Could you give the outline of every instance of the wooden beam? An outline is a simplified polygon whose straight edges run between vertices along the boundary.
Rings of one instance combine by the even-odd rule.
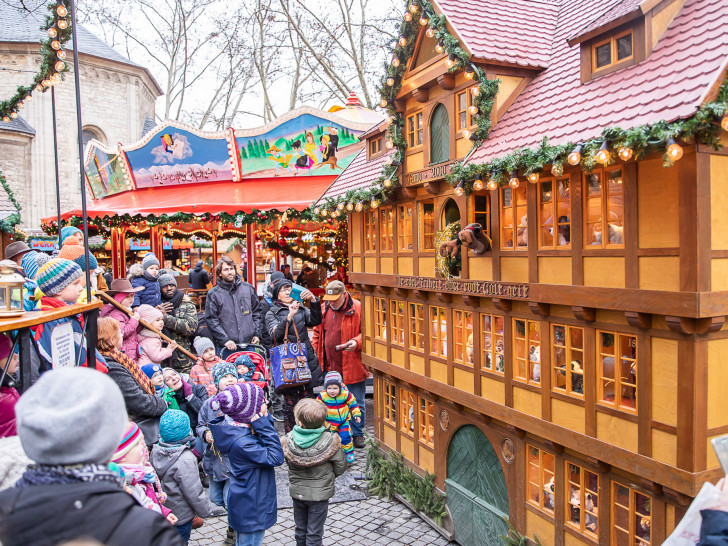
[[[720,316],[716,317],[709,317],[705,318],[695,319],[695,333],[701,335],[705,335],[711,333],[717,332],[721,329],[725,322],[725,316]]]
[[[451,73],[446,73],[438,76],[437,81],[438,85],[444,90],[452,90],[455,86],[455,75]]]
[[[590,307],[576,306],[572,306],[572,312],[576,318],[585,322],[594,322],[596,317],[596,310]]]
[[[628,311],[625,312],[625,317],[628,323],[629,324],[634,327],[643,329],[647,329],[651,328],[652,322],[652,316],[651,314]]]
[[[529,307],[534,314],[544,317],[548,317],[550,314],[550,304],[537,302],[529,302]]]
[[[429,89],[424,87],[420,87],[413,90],[412,95],[416,102],[423,104],[428,102],[429,98]]]
[[[478,308],[480,305],[480,297],[471,295],[464,295],[463,298],[464,303],[469,306],[474,308]]]
[[[512,301],[510,300],[497,298],[493,298],[493,303],[496,308],[504,312],[510,312],[512,308]]]
[[[695,327],[694,321],[690,318],[685,317],[667,316],[666,315],[665,319],[668,326],[671,330],[677,333],[688,335],[694,333]]]
[[[436,181],[425,182],[423,185],[424,189],[431,195],[439,195],[441,191],[441,187],[442,185],[440,180],[434,180]]]

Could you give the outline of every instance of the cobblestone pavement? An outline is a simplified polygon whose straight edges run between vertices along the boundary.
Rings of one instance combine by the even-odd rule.
[[[323,541],[324,546],[361,546],[378,545],[395,546],[444,546],[457,543],[447,541],[418,516],[399,502],[369,497],[365,500],[330,504],[325,529]],[[266,532],[264,542],[266,546],[295,544],[294,533],[295,526],[292,509],[279,509],[277,523]],[[189,544],[194,546],[213,545],[220,545],[225,538],[227,527],[227,517],[207,519],[202,527],[192,532]],[[362,474],[366,463],[365,450],[356,450],[357,460],[348,470],[356,475]],[[371,411],[371,400],[367,400],[367,412]],[[360,481],[362,488],[366,487],[366,481]],[[372,429],[368,425],[367,432],[372,435]]]

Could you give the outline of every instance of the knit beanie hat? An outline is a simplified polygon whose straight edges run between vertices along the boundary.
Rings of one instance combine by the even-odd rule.
[[[213,366],[212,373],[214,384],[216,388],[218,388],[219,382],[222,377],[226,375],[233,375],[237,379],[239,378],[236,367],[233,363],[225,362],[220,362]]]
[[[141,366],[141,369],[146,376],[151,379],[154,374],[162,371],[161,367],[157,364],[152,363]]]
[[[64,245],[67,238],[76,234],[82,234],[81,230],[73,226],[66,226],[61,229],[61,245]]]
[[[127,426],[128,420],[124,399],[116,383],[105,374],[83,367],[65,367],[48,371],[42,374],[36,383],[21,396],[15,407],[17,432],[24,450],[30,459],[38,464],[61,465],[71,465],[91,463],[104,464],[109,462],[117,448]]]
[[[243,365],[248,368],[248,372],[243,374],[239,374],[240,379],[247,381],[251,381],[256,368],[250,356],[244,354],[237,357],[234,363],[236,367]]]
[[[25,276],[30,279],[34,279],[36,274],[37,274],[38,266],[36,262],[37,255],[40,254],[36,251],[32,251],[24,254],[21,259],[21,266],[25,272]]]
[[[36,256],[35,263],[36,261],[36,270],[41,267],[45,264],[51,259],[52,259],[51,256],[43,252],[38,252]]]
[[[48,296],[54,296],[58,294],[78,278],[82,276],[83,272],[80,266],[74,262],[66,259],[58,258],[54,258],[39,268],[35,278],[38,286],[43,293]]]
[[[335,371],[331,371],[325,374],[325,378],[324,387],[328,387],[330,385],[337,385],[341,389],[343,382],[342,377],[340,373]]]
[[[288,286],[288,287],[292,286],[292,282],[286,279],[281,279],[283,280],[278,281],[273,285],[272,290],[272,296],[274,300],[278,300],[279,293],[282,288]]]
[[[159,275],[158,280],[159,285],[160,289],[164,287],[169,285],[173,285],[177,286],[177,282],[171,274],[167,273],[165,274]]]
[[[163,317],[163,313],[156,308],[150,305],[146,304],[142,304],[137,308],[137,312],[142,320],[143,320],[150,324],[156,320]]]
[[[193,344],[196,352],[199,357],[203,357],[202,356],[206,349],[210,348],[214,348],[214,344],[208,337],[198,336],[194,338]]]
[[[117,463],[121,461],[125,455],[129,453],[132,449],[143,437],[141,431],[136,423],[130,421],[122,438],[112,458],[112,462]]]
[[[85,272],[86,268],[85,252],[84,247],[73,240],[69,240],[69,242],[63,245],[58,255],[59,258],[63,258],[76,262]],[[92,271],[98,267],[98,263],[93,254],[89,252],[89,270]]]
[[[252,418],[260,412],[262,406],[265,401],[265,396],[263,390],[253,383],[239,383],[230,386],[210,399],[210,407],[215,411],[219,410],[229,416],[235,421],[241,423],[250,423]]]
[[[160,266],[160,263],[155,254],[150,252],[143,257],[141,266],[145,271],[149,266],[154,265]]]
[[[161,440],[168,443],[175,442],[187,438],[191,433],[190,419],[186,412],[179,410],[169,409],[161,416],[160,421],[159,428]]]

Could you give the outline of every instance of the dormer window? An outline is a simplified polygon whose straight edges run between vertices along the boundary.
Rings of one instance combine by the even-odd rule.
[[[382,145],[383,137],[380,136],[370,140],[370,157],[374,156],[383,151]]]
[[[615,35],[592,45],[592,73],[621,63],[625,63],[633,59],[633,34],[631,29],[618,35]]]

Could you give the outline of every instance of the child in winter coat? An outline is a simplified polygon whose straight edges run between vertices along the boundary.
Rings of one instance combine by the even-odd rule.
[[[247,355],[240,355],[235,359],[235,364],[240,381],[259,381],[263,380],[262,372],[258,371],[252,361],[251,357]]]
[[[154,253],[150,252],[143,257],[141,265],[142,271],[141,275],[130,278],[132,286],[145,288],[140,293],[136,293],[132,307],[136,308],[143,304],[146,304],[155,307],[161,304],[161,290],[158,282],[158,278],[160,263]]]
[[[227,388],[210,399],[208,403],[213,411],[222,411],[224,415],[209,424],[215,446],[219,452],[229,458],[231,471],[228,499],[228,523],[237,533],[237,544],[260,546],[266,530],[277,522],[277,505],[274,467],[282,465],[284,459],[281,444],[271,418],[268,414],[263,390],[253,383],[238,383]]]
[[[325,375],[325,390],[318,395],[318,399],[326,406],[327,412],[326,420],[328,429],[339,433],[342,447],[346,455],[346,461],[352,464],[355,460],[353,443],[350,431],[350,421],[352,416],[358,424],[361,419],[361,411],[356,400],[343,383],[341,375],[337,372],[331,371]]]
[[[101,317],[109,317],[113,318],[119,322],[123,339],[121,351],[136,363],[138,354],[137,352],[138,340],[137,331],[139,327],[139,314],[135,313],[131,316],[115,307],[111,304],[105,304],[100,313]],[[117,279],[111,282],[111,288],[105,293],[112,297],[124,307],[131,310],[135,294],[143,290],[143,286],[134,288],[127,279]]]
[[[192,520],[196,514],[202,517],[219,516],[225,513],[224,509],[214,508],[205,494],[199,476],[196,458],[191,451],[190,444],[194,441],[189,418],[185,412],[178,410],[169,410],[161,417],[159,426],[161,439],[159,444],[154,445],[151,455],[151,462],[159,475],[168,496],[167,503],[177,516],[176,528],[186,545],[189,540],[192,528]]]
[[[140,367],[150,363],[161,365],[163,360],[170,358],[177,346],[175,342],[170,343],[164,349],[162,340],[159,334],[146,328],[142,328],[138,334],[139,338],[139,356],[137,362]],[[159,331],[163,329],[163,315],[161,311],[149,305],[140,305],[137,310],[139,317]]]
[[[205,387],[209,396],[214,396],[218,391],[213,380],[212,371],[216,364],[222,360],[217,356],[213,342],[209,338],[197,336],[194,340],[193,344],[198,357],[195,365],[191,368],[189,376],[191,382]]]
[[[150,380],[155,389],[156,395],[162,397],[165,393],[165,386],[162,368],[157,364],[152,363],[141,366],[142,371]],[[173,409],[179,409],[178,407]]]
[[[293,502],[296,545],[321,544],[328,508],[329,500],[335,493],[335,478],[345,472],[347,465],[339,436],[325,427],[327,412],[326,407],[317,400],[306,398],[298,402],[294,409],[296,425],[291,432],[286,435],[282,442],[284,455],[289,469],[289,489]]]

